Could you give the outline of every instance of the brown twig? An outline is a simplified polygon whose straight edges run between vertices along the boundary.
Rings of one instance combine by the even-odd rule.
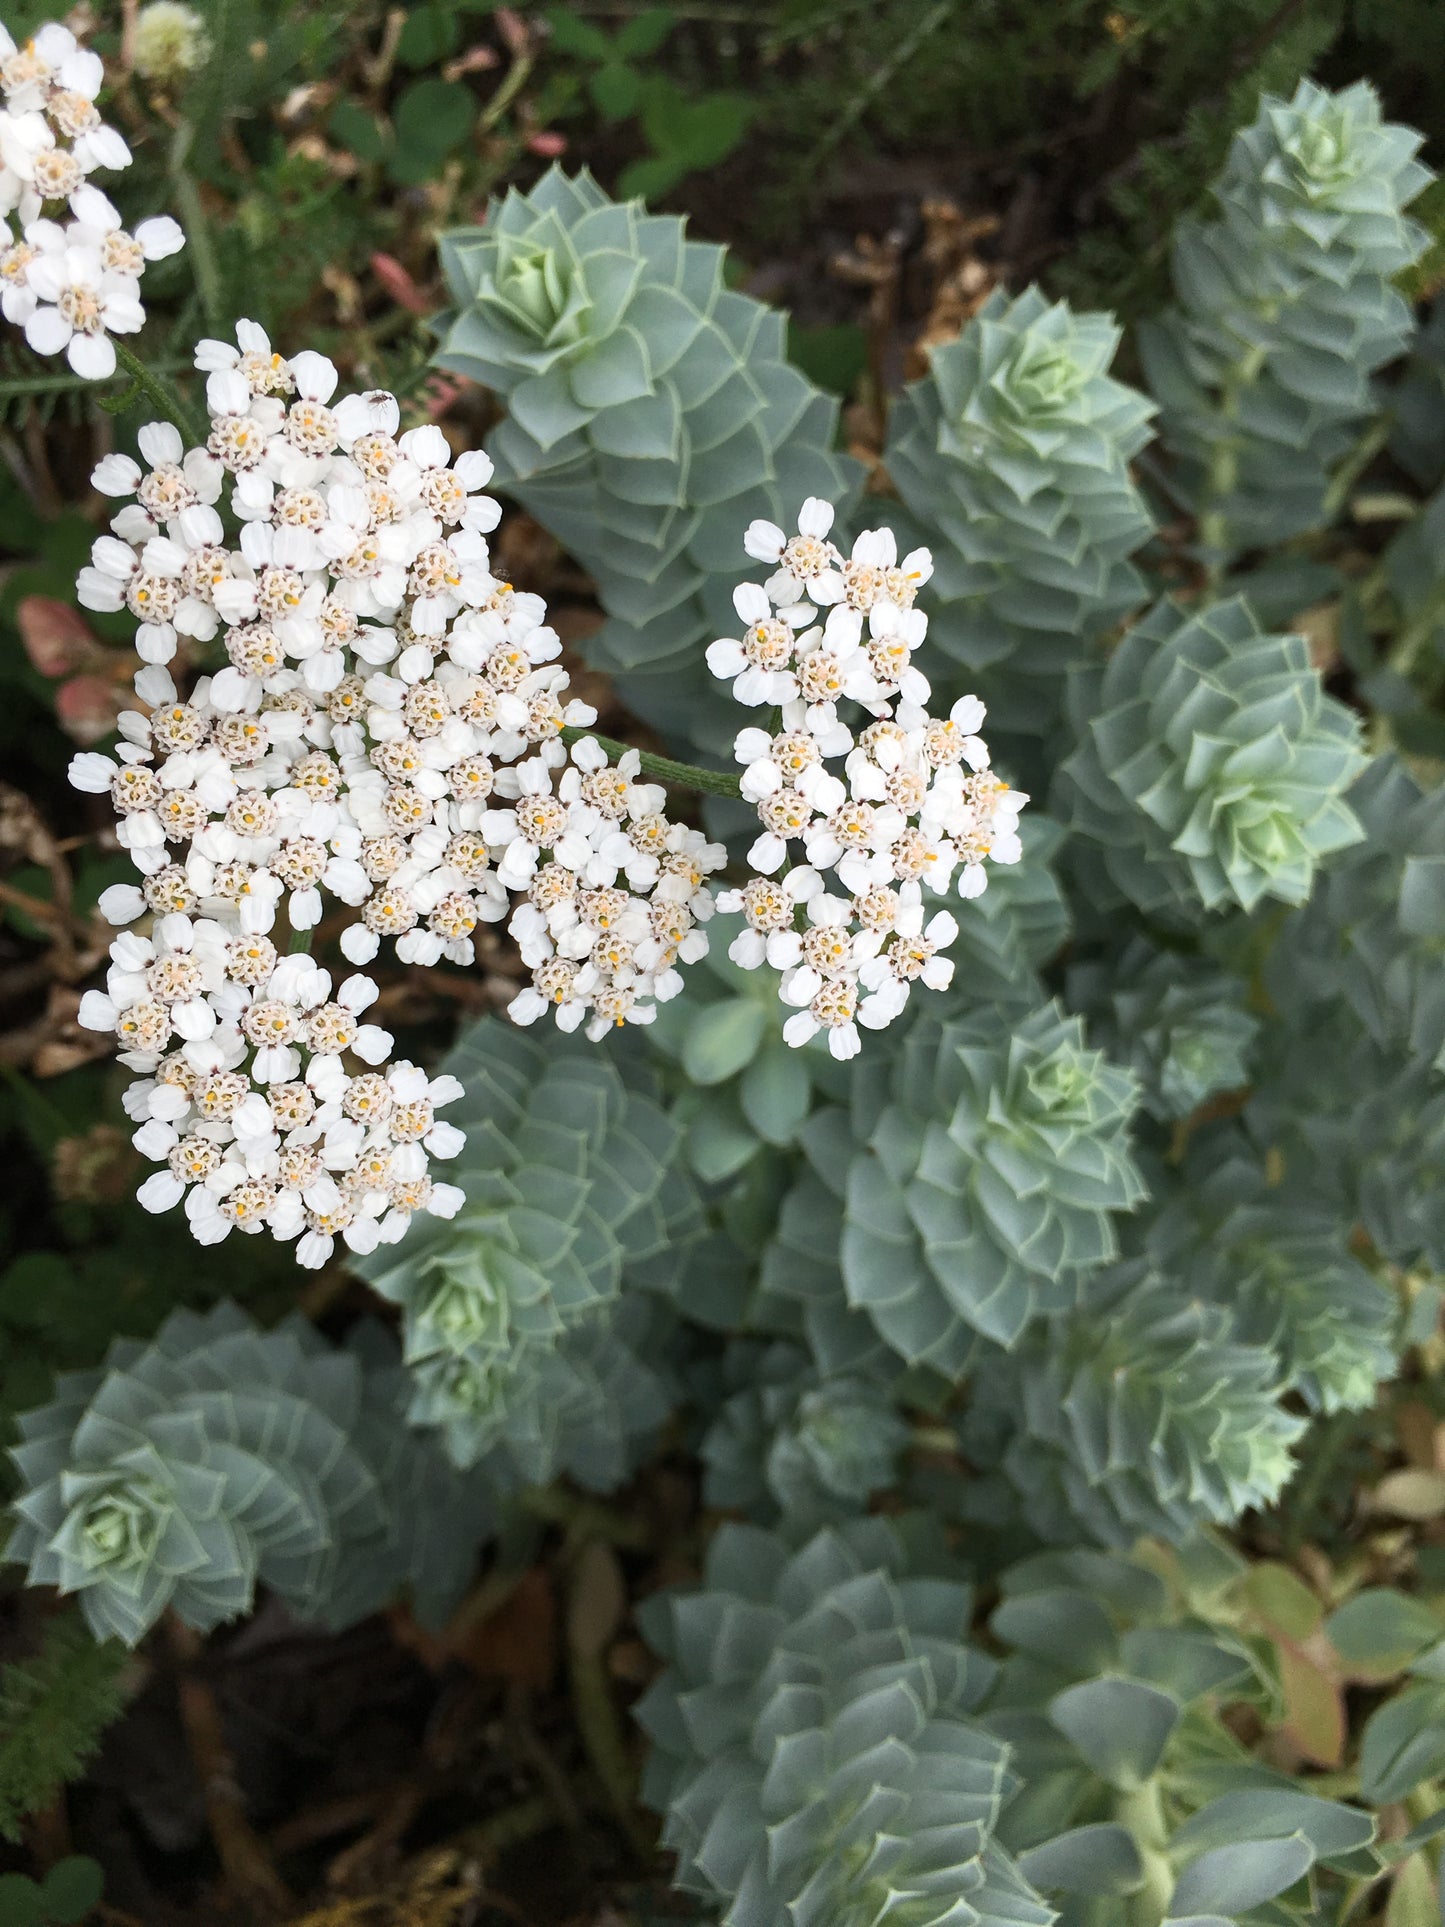
[[[283,1855],[308,1847],[370,1821],[381,1806],[392,1796],[394,1785],[389,1783],[305,1809],[271,1831],[268,1837],[268,1846],[274,1854]]]
[[[263,1844],[245,1816],[243,1793],[236,1779],[233,1760],[225,1739],[219,1705],[212,1689],[196,1667],[203,1646],[199,1636],[173,1613],[166,1615],[166,1634],[174,1660],[179,1711],[190,1753],[200,1782],[209,1826],[228,1886],[259,1910],[278,1914],[292,1906],[292,1898]]]

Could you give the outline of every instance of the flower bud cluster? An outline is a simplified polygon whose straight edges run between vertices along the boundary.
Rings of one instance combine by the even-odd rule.
[[[110,335],[138,332],[145,320],[138,288],[147,263],[175,253],[185,244],[181,228],[168,215],[147,219],[128,233],[111,201],[87,179],[97,169],[125,169],[132,157],[123,136],[103,122],[95,103],[105,74],[99,55],[80,47],[69,28],[50,22],[20,46],[0,27],[0,313],[23,330],[32,349],[43,356],[64,353],[76,375],[100,381],[115,373],[116,353]],[[62,204],[69,206],[69,221],[45,213]],[[17,214],[22,238],[15,239],[8,217]]]
[[[149,938],[127,930],[113,942],[106,991],[87,991],[78,1012],[82,1026],[116,1035],[121,1063],[141,1074],[124,1096],[137,1150],[160,1166],[136,1194],[146,1210],[160,1212],[182,1202],[194,1236],[204,1245],[221,1241],[234,1229],[297,1241],[298,1261],[313,1268],[330,1258],[337,1236],[359,1254],[400,1239],[417,1210],[450,1218],[465,1199],[461,1189],[431,1180],[428,1159],[453,1157],[464,1141],[462,1132],[436,1118],[438,1108],[462,1093],[455,1078],[431,1079],[409,1062],[390,1063],[392,1036],[361,1019],[378,994],[370,979],[354,974],[333,991],[331,975],[307,955],[279,955],[269,936],[236,933],[214,920],[173,912],[157,917]]]
[[[833,508],[810,497],[791,538],[773,523],[754,521],[745,535],[746,552],[776,568],[765,584],[743,583],[733,597],[744,635],[714,642],[708,664],[744,705],[773,707],[773,726],[742,729],[735,742],[743,795],[755,805],[763,827],[748,855],[754,873],[744,885],[717,898],[720,909],[741,912],[746,924],[728,953],[746,969],[768,963],[781,971],[780,997],[796,1011],[783,1026],[787,1042],[799,1046],[823,1030],[834,1057],[849,1058],[859,1049],[858,1024],[880,1029],[901,1014],[914,982],[943,989],[954,969],[943,953],[958,933],[949,911],[927,912],[923,892],[975,897],[987,887],[986,863],[1019,861],[1018,814],[1028,799],[995,776],[980,731],[986,711],[976,697],[962,697],[944,718],[929,715],[930,685],[912,660],[928,626],[914,599],[932,571],[926,549],[898,558],[893,534],[884,528],[860,535],[847,558],[830,539]],[[845,717],[858,711],[872,719],[855,728]]]

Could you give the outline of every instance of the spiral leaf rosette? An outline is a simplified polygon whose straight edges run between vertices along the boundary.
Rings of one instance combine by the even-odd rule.
[[[1440,1058],[1445,1040],[1445,792],[1424,789],[1396,757],[1375,757],[1351,792],[1351,805],[1365,830],[1364,840],[1327,867],[1306,905],[1285,923],[1266,967],[1267,983],[1282,1009],[1306,1004],[1316,1013],[1339,1000],[1349,1008],[1379,1046],[1407,1045],[1411,1056]]]
[[[1153,406],[1145,396],[1108,375],[1121,332],[1108,314],[1076,312],[1031,288],[1014,300],[997,290],[955,340],[932,349],[928,375],[908,387],[893,411],[884,459],[910,517],[932,549],[941,608],[932,633],[936,644],[973,669],[999,663],[1026,676],[1057,675],[1079,656],[1081,645],[1106,631],[1144,598],[1141,578],[1127,559],[1152,533],[1151,517],[1129,474],[1128,463],[1148,439]],[[1004,710],[1009,727],[1040,706],[1036,692]]]
[[[1375,404],[1371,377],[1407,347],[1413,317],[1393,278],[1419,258],[1429,238],[1403,211],[1432,177],[1413,157],[1422,138],[1409,128],[1383,121],[1376,92],[1364,81],[1334,94],[1303,79],[1289,101],[1266,95],[1253,122],[1237,135],[1213,192],[1214,214],[1181,222],[1173,246],[1176,306],[1141,331],[1141,352],[1151,388],[1161,406],[1161,436],[1178,459],[1175,482],[1201,509],[1204,548],[1219,561],[1316,526],[1325,513],[1331,470],[1343,459]]]
[[[1248,988],[1244,980],[1198,956],[1157,948],[1140,936],[1108,959],[1092,959],[1069,970],[1068,1001],[1090,1018],[1094,1034],[1118,1061],[1128,1064],[1140,1078],[1142,1108],[1164,1123],[1187,1118],[1216,1094],[1242,1089],[1248,1082],[1251,1051],[1260,1030],[1260,1019],[1244,1006]]]
[[[207,1314],[174,1312],[150,1344],[117,1339],[100,1371],[63,1375],[54,1401],[21,1419],[22,1441],[12,1452],[23,1483],[6,1557],[28,1563],[28,1581],[76,1594],[93,1633],[135,1644],[167,1608],[202,1632],[249,1610],[258,1584],[271,1587],[299,1617],[338,1626],[364,1617],[408,1585],[422,1618],[437,1623],[459,1598],[485,1525],[484,1500],[406,1427],[398,1402],[395,1350],[380,1334],[363,1335],[350,1353],[336,1353],[301,1319],[261,1332],[235,1307],[223,1304]]]
[[[892,1063],[855,1076],[851,1111],[822,1111],[811,1120],[803,1138],[817,1177],[842,1203],[841,1268],[847,1299],[901,1359],[956,1379],[967,1366],[980,1336],[1011,1345],[1035,1315],[1068,1307],[1082,1278],[1117,1255],[1114,1214],[1134,1210],[1146,1192],[1128,1137],[1138,1093],[1133,1076],[1086,1046],[1081,1022],[1049,1003],[1021,1019],[988,1009],[954,1020],[927,1017],[913,1025]]]
[[[1086,1288],[1079,1311],[1030,1338],[1013,1356],[990,1355],[980,1366],[964,1431],[965,1449],[983,1461],[1001,1449],[1000,1462],[1033,1530],[1049,1544],[1095,1543],[1126,1548],[1144,1533],[1182,1542],[1202,1524],[1230,1524],[1245,1509],[1272,1503],[1293,1473],[1291,1446],[1305,1425],[1280,1402],[1289,1385],[1279,1361],[1266,1345],[1241,1341],[1228,1309],[1187,1294],[1146,1264],[1131,1260],[1096,1276]]]
[[[724,1927],[864,1927],[894,1919],[914,1927],[982,1927],[983,1922],[1045,1927],[1052,1917],[991,1837],[1009,1783],[1006,1750],[971,1717],[994,1675],[993,1664],[964,1644],[971,1608],[966,1586],[913,1570],[900,1532],[880,1519],[866,1519],[821,1532],[799,1551],[757,1527],[726,1525],[713,1540],[700,1588],[656,1597],[641,1609],[644,1635],[669,1666],[641,1701],[637,1714],[653,1743],[642,1792],[665,1819],[663,1840],[678,1852],[678,1884],[723,1905]]]
[[[1364,764],[1355,714],[1324,692],[1303,637],[1265,635],[1242,597],[1191,615],[1166,598],[1129,632],[1103,669],[1077,669],[1070,678],[1069,709],[1077,746],[1059,771],[1056,800],[1063,814],[1089,839],[1114,889],[1146,913],[1198,921],[1198,910],[1255,909],[1267,896],[1294,905],[1306,900],[1321,859],[1362,839],[1363,830],[1343,795]]]
[[[700,1203],[682,1162],[682,1132],[649,1092],[645,1075],[630,1085],[611,1058],[560,1038],[549,1049],[489,1017],[472,1027],[445,1061],[462,1086],[468,1150],[455,1177],[466,1198],[455,1219],[377,1254],[358,1267],[374,1288],[403,1308],[405,1358],[415,1374],[414,1423],[440,1427],[451,1458],[465,1467],[505,1443],[525,1478],[552,1477],[568,1412],[600,1410],[605,1385],[659,1422],[667,1405],[651,1373],[618,1334],[579,1338],[556,1357],[563,1338],[611,1319],[623,1284],[667,1291],[680,1275],[701,1225]]]
[[[742,1510],[762,1525],[777,1524],[794,1539],[865,1508],[871,1495],[895,1483],[899,1458],[908,1441],[908,1425],[891,1403],[887,1381],[855,1374],[824,1374],[802,1348],[782,1340],[765,1346],[744,1339],[733,1343],[724,1362],[725,1378],[732,1388],[704,1437],[700,1450],[705,1467],[704,1498],[709,1504]]]

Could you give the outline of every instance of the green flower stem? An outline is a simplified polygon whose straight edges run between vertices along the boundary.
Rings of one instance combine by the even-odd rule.
[[[661,782],[702,794],[736,797],[741,795],[739,779],[727,773],[702,768],[634,748],[593,729],[567,725],[561,732],[562,741],[572,744],[590,737],[611,755],[619,757],[631,750],[638,755],[642,774]]]
[[[169,155],[169,171],[180,209],[196,285],[209,329],[220,330],[225,320],[221,277],[197,183],[185,165],[195,136],[194,126],[183,120],[177,128]]]
[[[292,930],[287,948],[289,954],[305,954],[311,951],[313,933],[311,929]]]
[[[122,339],[112,338],[118,364],[159,414],[176,426],[188,444],[204,444],[205,437],[198,430],[178,392],[143,362]]]

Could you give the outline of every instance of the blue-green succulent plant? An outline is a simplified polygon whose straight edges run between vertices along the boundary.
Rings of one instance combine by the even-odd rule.
[[[1265,979],[1274,1001],[1287,1018],[1326,1017],[1332,1005],[1343,1002],[1381,1048],[1404,1047],[1413,1058],[1437,1058],[1445,1047],[1445,795],[1437,788],[1425,789],[1394,755],[1375,757],[1350,794],[1350,805],[1364,829],[1364,838],[1325,868],[1307,904],[1282,924],[1267,961]]]
[[[1128,559],[1152,534],[1152,518],[1130,474],[1129,463],[1149,438],[1153,403],[1108,374],[1122,332],[1107,314],[1075,312],[1031,288],[1014,300],[996,290],[957,338],[932,349],[927,376],[907,387],[892,411],[884,461],[908,512],[899,529],[931,546],[938,611],[930,625],[930,642],[973,671],[999,665],[1008,675],[984,682],[1004,726],[1039,733],[1057,713],[1057,691],[1038,678],[1058,678],[1084,649],[1145,599],[1142,579]]]
[[[299,1317],[267,1332],[225,1303],[206,1315],[174,1312],[151,1343],[117,1340],[99,1371],[63,1375],[54,1401],[25,1416],[13,1455],[22,1483],[6,1557],[27,1563],[31,1581],[75,1594],[94,1634],[135,1644],[167,1609],[204,1631],[250,1610],[259,1584],[276,1592],[299,1617],[337,1626],[361,1619],[408,1587],[421,1617],[436,1623],[458,1600],[487,1527],[486,1494],[457,1477],[440,1453],[405,1426],[399,1365],[390,1341],[364,1334],[352,1352],[336,1352]]]
[[[1356,1878],[1376,1871],[1374,1818],[1353,1805],[1319,1797],[1253,1757],[1214,1714],[1224,1703],[1267,1704],[1267,1687],[1256,1656],[1227,1622],[1241,1564],[1201,1544],[1178,1561],[1171,1586],[1145,1564],[1088,1551],[1048,1552],[1005,1570],[990,1627],[1006,1655],[987,1707],[988,1724],[1009,1743],[1022,1790],[1000,1817],[1000,1835],[1017,1855],[1020,1868],[1057,1910],[1060,1927],[1101,1927],[1106,1921],[1237,1922],[1242,1927],[1282,1927],[1330,1918]]]
[[[1141,1261],[1128,1261],[1095,1275],[1083,1290],[1079,1310],[1042,1328],[1010,1354],[990,1353],[979,1361],[963,1433],[966,1452],[1001,1467],[1033,1530],[1046,1544],[1092,1542],[1126,1548],[1144,1533],[1180,1541],[1204,1524],[1228,1524],[1249,1508],[1271,1504],[1295,1468],[1291,1448],[1304,1426],[1281,1402],[1288,1385],[1279,1360],[1265,1344],[1242,1341],[1229,1308],[1203,1301]]]
[[[639,1433],[665,1416],[667,1400],[615,1321],[624,1278],[636,1289],[666,1292],[675,1286],[702,1227],[700,1202],[682,1161],[682,1132],[649,1091],[645,1071],[630,1086],[608,1056],[584,1044],[549,1048],[497,1019],[484,1019],[467,1032],[445,1064],[467,1091],[451,1114],[468,1135],[455,1176],[467,1200],[453,1219],[419,1218],[400,1245],[381,1248],[357,1266],[381,1294],[402,1307],[404,1356],[415,1373],[414,1422],[439,1427],[458,1465],[476,1464],[494,1445],[514,1457],[534,1483],[577,1457],[559,1442],[582,1409],[600,1415],[614,1394],[639,1414],[659,1408]]]
[[[1198,511],[1201,546],[1216,565],[1311,528],[1327,517],[1330,480],[1376,405],[1371,378],[1409,343],[1412,315],[1393,278],[1421,255],[1427,232],[1403,213],[1431,176],[1413,157],[1422,142],[1413,130],[1383,120],[1377,95],[1364,81],[1335,94],[1304,80],[1289,101],[1266,96],[1254,121],[1237,135],[1205,216],[1185,219],[1174,238],[1175,308],[1141,330],[1140,347],[1149,384],[1160,405],[1160,433],[1177,460],[1176,482]]]
[[[1115,1215],[1135,1209],[1146,1190],[1127,1136],[1138,1095],[1133,1076],[1086,1046],[1081,1023],[1050,1003],[1027,1014],[989,1008],[952,1021],[928,1013],[911,1026],[890,1067],[878,1064],[855,1075],[851,1109],[819,1112],[803,1137],[815,1174],[841,1203],[840,1264],[847,1300],[906,1363],[955,1377],[967,1366],[979,1336],[1010,1345],[1036,1314],[1067,1308],[1084,1276],[1117,1255]]]
[[[776,1525],[781,1518],[789,1535],[808,1536],[819,1527],[866,1509],[870,1496],[894,1484],[909,1435],[908,1423],[893,1405],[888,1383],[860,1375],[824,1375],[804,1349],[783,1340],[768,1344],[734,1340],[725,1363],[724,1384],[730,1388],[701,1442],[705,1500],[718,1507],[741,1510],[760,1525]]]
[[[1076,746],[1059,771],[1056,801],[1087,841],[1094,864],[1115,891],[1143,912],[1189,922],[1202,910],[1254,909],[1267,897],[1293,904],[1305,902],[1322,859],[1360,840],[1364,833],[1344,794],[1364,763],[1358,720],[1343,704],[1325,694],[1303,637],[1264,635],[1242,597],[1191,614],[1166,599],[1130,630],[1105,667],[1078,669],[1070,677],[1069,710]]]
[[[701,1587],[660,1596],[643,1607],[643,1630],[668,1667],[643,1698],[637,1714],[652,1741],[643,1797],[664,1817],[664,1842],[678,1852],[678,1883],[718,1904],[728,1927],[869,1927],[883,1919],[930,1927],[1048,1927],[1050,1914],[991,1838],[1010,1783],[1005,1750],[972,1716],[994,1677],[994,1665],[966,1643],[971,1594],[963,1584],[910,1567],[908,1548],[883,1520],[858,1520],[819,1534],[800,1550],[755,1527],[725,1525],[712,1542]]]
[[[1111,958],[1093,958],[1072,966],[1068,974],[1068,1002],[1088,1017],[1092,1034],[1114,1060],[1132,1068],[1139,1079],[1142,1109],[1164,1123],[1185,1119],[1212,1098],[1248,1085],[1250,1052],[1262,1020],[1245,1006],[1249,987],[1240,978],[1187,951],[1158,948],[1140,936]]]

